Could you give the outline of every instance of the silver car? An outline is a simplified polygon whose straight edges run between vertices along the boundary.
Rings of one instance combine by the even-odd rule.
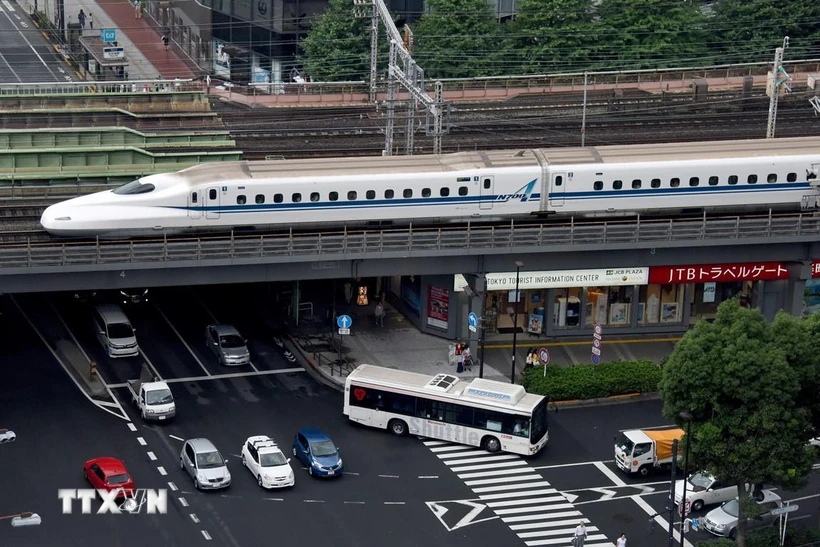
[[[196,438],[185,441],[180,454],[180,468],[186,471],[191,477],[197,490],[218,489],[230,486],[231,482],[231,475],[227,467],[227,462],[209,439],[202,438]]]
[[[206,333],[206,344],[216,356],[220,364],[227,365],[245,365],[250,363],[250,355],[245,340],[233,326],[220,324],[207,326]]]
[[[703,520],[703,527],[712,534],[722,537],[735,538],[738,521],[738,498],[736,497],[706,514]],[[747,529],[756,528],[774,523],[778,517],[771,514],[772,510],[783,505],[780,496],[769,490],[762,490],[757,501],[762,512],[759,516],[747,520]]]

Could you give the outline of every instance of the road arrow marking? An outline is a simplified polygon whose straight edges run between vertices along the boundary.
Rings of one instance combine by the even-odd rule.
[[[599,500],[608,500],[613,498],[617,495],[617,491],[604,489],[605,488],[592,488],[591,491],[598,492],[604,495]]]
[[[466,500],[453,500],[455,501],[425,502],[433,513],[447,530],[451,532],[457,529],[473,524],[498,519],[498,515],[479,519],[477,517],[488,508],[486,505]],[[466,508],[470,508],[467,514],[461,517],[456,523],[451,526],[444,519],[445,514],[450,513],[452,508],[453,513],[460,510],[462,511]]]
[[[579,498],[579,496],[574,494],[566,493],[562,493],[564,497],[568,500],[569,503],[573,503],[575,500]]]

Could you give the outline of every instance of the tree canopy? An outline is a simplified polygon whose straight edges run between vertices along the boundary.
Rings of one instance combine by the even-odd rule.
[[[689,449],[690,469],[706,469],[742,490],[744,484],[771,485],[792,489],[804,484],[811,469],[813,452],[806,447],[811,434],[812,404],[818,405],[800,382],[813,378],[816,391],[819,354],[814,346],[812,329],[818,326],[818,319],[802,320],[780,315],[774,323],[768,323],[759,311],[742,308],[735,299],[720,304],[714,322],[701,321],[680,341],[664,367],[660,388],[664,399],[664,415],[683,427],[690,426],[690,438],[683,445]],[[741,503],[738,545],[744,546],[744,503]],[[692,416],[690,424],[679,415],[688,411]]]
[[[370,64],[370,21],[369,17],[359,18],[355,17],[353,0],[330,0],[327,9],[316,21],[307,37],[300,42],[300,47],[303,53],[299,58],[300,63],[313,81],[351,81],[364,79],[367,74],[369,78]]]

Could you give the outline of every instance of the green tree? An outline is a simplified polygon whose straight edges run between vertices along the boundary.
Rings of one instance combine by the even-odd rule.
[[[812,465],[812,453],[806,448],[806,437],[809,426],[808,411],[800,406],[800,374],[790,365],[769,324],[758,310],[746,310],[734,299],[720,305],[714,322],[701,322],[683,337],[665,365],[660,386],[664,399],[664,414],[684,428],[688,424],[680,416],[681,412],[691,412],[690,437],[683,445],[689,447],[690,467],[707,469],[729,483],[738,485],[738,491],[743,493],[745,484],[774,484],[788,489],[797,488],[805,482]],[[738,546],[745,546],[745,519],[750,506],[744,492],[739,512]]]
[[[487,0],[428,0],[425,3],[428,10],[412,27],[415,45],[413,55],[419,66],[424,69],[428,77],[436,78],[485,76],[498,74],[502,71],[498,65],[499,39],[500,26],[497,22]]]
[[[593,21],[593,0],[522,0],[514,23],[510,25],[511,35],[503,48],[517,57],[514,67],[511,62],[506,68],[508,73],[568,72],[587,68],[595,43],[590,39],[596,35],[596,26]]]
[[[301,53],[299,60],[308,76],[314,81],[347,81],[368,80],[370,71],[370,17],[360,18],[355,17],[353,0],[330,0],[326,10],[313,25],[307,37],[300,42]]]
[[[695,0],[681,0],[660,2],[656,0],[602,0],[596,9],[603,29],[595,41],[601,53],[597,61],[602,68],[631,68],[675,66],[708,62],[702,58],[706,51],[706,19],[701,10],[701,3]]]

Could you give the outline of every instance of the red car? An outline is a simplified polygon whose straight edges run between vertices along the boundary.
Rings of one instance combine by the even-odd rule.
[[[124,464],[121,460],[111,457],[101,457],[86,461],[84,465],[83,475],[91,484],[96,489],[109,491],[116,490],[121,490],[123,498],[127,493],[132,494],[134,490],[134,483]]]

